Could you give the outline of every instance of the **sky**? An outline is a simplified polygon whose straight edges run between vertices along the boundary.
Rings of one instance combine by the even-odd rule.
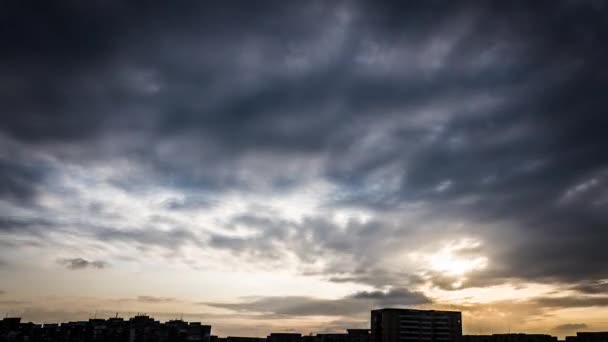
[[[580,331],[608,330],[608,115],[608,4],[602,1],[458,1],[392,2],[379,1],[64,1],[6,1],[0,11],[0,312],[40,323],[146,313],[160,319],[181,318],[213,324],[213,334],[263,336],[272,331],[324,332],[369,326],[370,309],[388,307],[461,310],[465,333],[542,332],[562,337]]]

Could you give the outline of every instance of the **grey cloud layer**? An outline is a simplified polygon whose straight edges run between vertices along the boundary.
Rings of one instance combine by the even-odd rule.
[[[115,176],[112,184],[136,194],[153,185],[206,195],[166,202],[165,209],[180,211],[213,206],[212,196],[230,191],[286,193],[319,178],[337,189],[319,205],[325,209],[361,208],[373,212],[373,219],[365,223],[353,220],[345,231],[323,217],[309,217],[300,222],[245,213],[231,222],[253,229],[257,235],[251,240],[219,233],[204,239],[186,228],[158,229],[153,225],[132,232],[110,227],[92,229],[92,236],[104,243],[124,242],[175,249],[189,243],[269,258],[288,250],[307,263],[323,256],[332,262],[322,272],[334,280],[360,282],[380,287],[408,285],[417,281],[405,270],[378,268],[385,256],[403,247],[470,234],[485,241],[480,252],[492,260],[488,269],[473,276],[463,286],[482,286],[514,278],[568,283],[584,293],[595,293],[606,284],[584,282],[608,278],[606,267],[608,162],[604,89],[608,86],[606,6],[596,2],[510,2],[408,5],[384,3],[371,5],[356,2],[291,4],[285,3],[214,5],[186,1],[179,4],[160,4],[144,8],[125,4],[86,3],[36,4],[11,3],[2,11],[0,100],[4,107],[0,129],[3,141],[11,141],[11,153],[0,153],[0,194],[4,213],[15,206],[37,211],[39,195],[56,190],[51,175],[61,174],[63,162],[86,167],[128,159],[135,171]],[[0,233],[38,233],[62,227],[29,217],[11,216],[0,221]],[[467,227],[442,234],[442,224],[462,220]],[[441,275],[428,275],[437,286],[450,289],[452,281]],[[412,221],[402,215],[413,208],[427,213]]]
[[[455,305],[435,302],[422,294],[403,289],[394,289],[390,291],[359,292],[343,298],[331,300],[307,297],[297,297],[293,296],[281,297],[263,297],[246,300],[236,303],[199,303],[211,306],[232,310],[244,314],[248,313],[255,314],[274,315],[278,317],[329,316],[361,317],[369,315],[368,308],[383,307],[397,307],[419,305],[438,305],[443,308],[462,311],[476,319],[486,317],[496,318],[496,312],[502,313],[502,317],[509,316],[521,323],[531,320],[545,317],[554,310],[576,307],[608,307],[607,297],[603,296],[593,299],[582,296],[558,297],[533,297],[525,300],[497,301],[485,303],[471,303]],[[587,328],[585,324],[565,324],[552,328],[561,333]]]

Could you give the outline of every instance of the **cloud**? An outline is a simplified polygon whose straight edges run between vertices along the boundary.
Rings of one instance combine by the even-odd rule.
[[[106,262],[97,260],[95,261],[91,261],[81,258],[67,258],[63,259],[59,259],[57,262],[71,270],[79,270],[88,268],[101,269],[105,268],[109,265]]]
[[[139,302],[150,303],[165,303],[178,302],[178,300],[174,298],[168,297],[145,296],[144,296],[138,296],[135,300]]]
[[[13,306],[18,306],[26,304],[27,304],[31,303],[27,301],[11,300],[0,300],[0,305]]]
[[[380,306],[389,306],[396,305],[400,306],[405,305],[409,305],[428,304],[431,300],[419,292],[415,292],[405,289],[397,289],[399,288],[386,291],[365,291],[357,292],[351,296],[354,299],[368,299],[373,301]]]
[[[20,162],[12,160],[6,160],[0,156],[0,196],[5,197],[19,201],[29,200],[33,197],[36,191],[35,185],[43,180],[44,173],[41,168],[26,162]]]
[[[6,217],[1,219],[0,220],[0,232],[17,233],[28,233],[36,235],[42,230],[46,228],[52,228],[52,222],[45,220],[34,218],[18,218]]]
[[[608,306],[608,296],[569,296],[567,297],[543,297],[535,298],[534,301],[543,307],[552,308],[571,308],[588,307],[592,307],[596,306],[601,307]]]
[[[596,281],[584,281],[575,285],[571,287],[571,289],[582,293],[591,294],[599,294],[608,293],[608,281],[604,280],[598,280]]]
[[[569,323],[565,324],[562,324],[554,327],[553,330],[559,332],[570,332],[584,330],[589,328],[590,327],[586,324],[582,323]]]
[[[213,201],[204,198],[198,197],[189,197],[185,198],[173,198],[168,200],[164,202],[164,206],[168,209],[173,210],[193,210],[203,208],[207,208],[215,204]]]
[[[534,296],[524,299],[518,299],[500,300],[485,302],[467,302],[458,304],[450,303],[443,303],[437,302],[433,304],[438,308],[442,308],[461,311],[466,315],[471,315],[477,324],[482,323],[481,320],[488,319],[489,321],[497,319],[501,321],[506,317],[510,317],[512,323],[523,325],[536,321],[544,321],[545,325],[542,329],[552,329],[553,326],[545,324],[555,324],[555,320],[569,310],[584,308],[591,311],[595,308],[602,310],[608,305],[608,297],[604,296],[564,296],[560,297],[546,296]]]
[[[235,303],[201,303],[209,306],[233,310],[239,312],[247,312],[269,314],[281,316],[350,316],[367,315],[371,305],[382,306],[412,306],[422,304],[427,304],[430,300],[421,293],[413,292],[406,289],[397,289],[385,292],[378,291],[370,292],[358,292],[352,295],[339,299],[323,299],[308,297],[297,296],[273,297],[266,297],[256,298],[250,301]]]
[[[95,231],[94,234],[96,238],[102,241],[115,242],[123,242],[147,246],[157,246],[166,248],[171,250],[175,250],[186,244],[190,243],[196,245],[200,245],[200,239],[196,234],[189,230],[181,228],[177,228],[168,230],[162,230],[151,227],[146,229],[127,229],[103,228]]]
[[[261,6],[199,3],[159,4],[142,11],[138,6],[83,2],[8,5],[0,16],[11,32],[1,32],[1,143],[8,148],[0,153],[0,238],[37,236],[54,237],[36,248],[64,247],[66,233],[100,249],[129,254],[150,247],[187,254],[229,254],[243,264],[290,261],[295,271],[339,283],[358,283],[381,289],[428,285],[448,291],[511,282],[546,282],[586,294],[602,294],[605,288],[608,232],[608,187],[605,126],[607,41],[606,7],[589,2],[508,3],[399,4],[269,2]],[[445,242],[456,241],[469,236],[483,242],[477,249],[464,252],[488,259],[487,267],[456,276],[411,261],[410,252],[432,254]],[[276,299],[240,304],[277,313],[337,312],[335,302],[295,296],[285,308]],[[538,300],[547,307],[592,305],[590,298]],[[105,262],[63,258],[59,263],[71,269],[105,267]],[[248,205],[261,202],[281,209],[267,215]],[[370,292],[365,300],[392,301],[387,292]],[[364,298],[344,298],[345,311],[354,310]],[[451,255],[457,262],[470,257],[458,253]],[[322,309],[307,307],[311,300]]]

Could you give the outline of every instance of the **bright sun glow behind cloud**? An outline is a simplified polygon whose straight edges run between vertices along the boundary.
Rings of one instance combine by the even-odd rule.
[[[435,252],[427,253],[414,252],[409,254],[410,258],[420,264],[424,270],[428,271],[439,272],[445,275],[455,277],[461,279],[468,273],[473,271],[485,269],[488,264],[488,258],[479,254],[479,249],[482,245],[481,241],[467,238],[449,242],[445,244]],[[453,285],[458,286],[458,284]]]
[[[455,276],[462,276],[471,271],[483,269],[487,267],[488,261],[487,257],[475,255],[463,255],[459,252],[466,250],[471,250],[479,247],[481,242],[466,240],[462,240],[455,244],[450,244],[442,248],[437,252],[426,257],[430,267],[432,270]]]

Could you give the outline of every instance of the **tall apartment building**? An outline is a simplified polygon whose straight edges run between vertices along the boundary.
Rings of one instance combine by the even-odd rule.
[[[460,312],[450,311],[423,310],[405,309],[387,309],[371,310],[371,342],[409,342],[413,341],[430,342],[455,342],[460,340],[462,336],[462,321]]]

